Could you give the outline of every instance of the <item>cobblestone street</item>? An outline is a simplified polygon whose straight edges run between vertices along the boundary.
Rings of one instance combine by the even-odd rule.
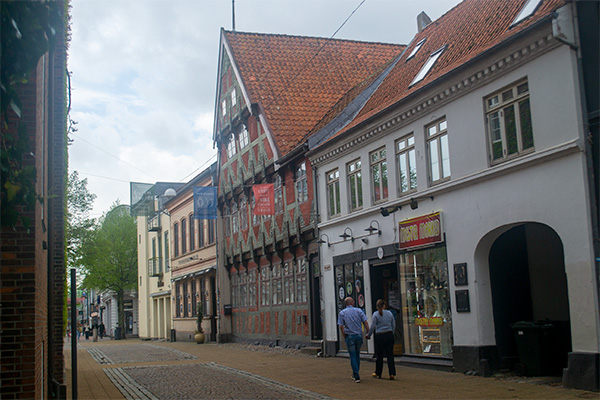
[[[154,400],[189,399],[354,399],[417,399],[506,399],[510,398],[531,399],[556,399],[597,398],[597,393],[562,388],[556,379],[530,378],[509,379],[505,377],[489,378],[399,366],[397,380],[371,379],[374,363],[364,360],[361,364],[362,383],[356,384],[350,380],[350,367],[348,359],[341,357],[323,358],[302,354],[297,350],[248,345],[230,344],[223,345],[211,344],[198,345],[190,342],[151,342],[134,339],[119,341],[104,339],[98,342],[82,341],[78,344],[78,399],[150,399]],[[72,398],[70,346],[65,342],[68,388],[68,399]]]

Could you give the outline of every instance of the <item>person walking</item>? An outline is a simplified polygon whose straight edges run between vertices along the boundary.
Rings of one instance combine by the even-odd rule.
[[[100,337],[102,340],[105,333],[105,326],[103,322],[101,322],[98,328],[98,333]]]
[[[361,309],[354,307],[354,300],[350,297],[345,297],[345,308],[340,311],[338,318],[338,325],[340,326],[341,334],[345,341],[350,358],[351,367],[353,372],[352,378],[356,383],[360,383],[360,377],[359,373],[360,365],[360,351],[363,341],[363,324],[365,328],[365,332],[369,330],[369,325],[366,317]]]
[[[87,324],[84,328],[84,332],[86,340],[89,340],[90,330],[89,326]]]
[[[393,353],[394,339],[395,319],[393,313],[385,308],[386,305],[384,299],[379,299],[376,303],[377,310],[373,314],[371,327],[366,337],[368,339],[375,333],[374,339],[376,360],[376,367],[375,372],[371,375],[375,378],[381,378],[383,367],[383,360],[384,354],[387,359],[389,378],[391,380],[395,379],[396,372]]]

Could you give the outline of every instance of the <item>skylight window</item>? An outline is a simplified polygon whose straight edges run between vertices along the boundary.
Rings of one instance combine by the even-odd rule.
[[[432,53],[419,72],[415,77],[409,86],[412,86],[422,80],[427,75],[446,48],[446,45]]]
[[[419,41],[413,49],[412,51],[407,58],[407,61],[416,55],[416,54],[420,49],[426,40],[427,39],[422,39],[424,40]]]
[[[511,27],[517,24],[528,17],[533,14],[542,0],[528,0],[523,7],[521,11],[511,25]]]

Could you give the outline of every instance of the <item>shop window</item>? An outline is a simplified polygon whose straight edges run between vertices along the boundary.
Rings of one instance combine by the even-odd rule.
[[[296,280],[296,301],[299,303],[307,303],[308,299],[307,274],[307,263],[306,258],[301,258],[303,259],[297,260],[296,267],[296,272],[295,276]]]
[[[410,134],[396,142],[397,162],[399,186],[399,194],[407,193],[416,190],[417,186],[416,156],[414,135]]]
[[[272,278],[273,288],[273,298],[272,305],[282,305],[282,279],[281,264],[273,265],[273,274]]]
[[[336,170],[331,171],[326,174],[327,182],[327,186],[328,208],[329,217],[333,217],[339,215],[341,211],[340,195],[339,174],[339,169],[334,169]]]
[[[258,270],[254,269],[248,272],[248,306],[254,309],[257,305],[257,271]]]
[[[189,305],[190,299],[188,291],[188,285],[187,281],[183,281],[182,283],[183,287],[183,300],[184,306],[183,313],[183,317],[188,317],[189,315]]]
[[[386,149],[382,148],[375,151],[370,154],[371,179],[372,183],[372,194],[374,203],[380,202],[388,198],[388,183],[387,170]]]
[[[176,300],[175,309],[176,317],[181,317],[182,313],[182,311],[180,307],[181,302],[180,283],[176,283],[175,286],[176,293],[175,300]]]
[[[362,183],[361,160],[355,160],[347,165],[348,182],[349,196],[349,207],[350,211],[354,211],[362,208],[363,204]]]
[[[231,274],[231,291],[232,307],[237,308],[239,307],[238,294],[239,287],[237,270],[236,271],[232,269]]]
[[[284,279],[283,277],[284,283],[284,304],[294,304],[294,271],[293,262],[285,262],[283,267]]]
[[[445,118],[426,127],[427,141],[429,160],[429,170],[430,174],[429,179],[431,184],[439,183],[450,179],[450,161],[448,140],[447,123]]]
[[[490,96],[485,99],[487,124],[490,147],[490,156],[492,163],[501,162],[534,150],[528,83],[523,81]]]
[[[247,272],[245,271],[240,271],[239,276],[239,284],[240,292],[239,305],[242,309],[243,308],[247,307],[248,303],[248,299],[247,282],[248,282],[247,277]]]
[[[261,306],[268,306],[270,303],[270,298],[271,294],[270,289],[271,282],[270,279],[270,275],[271,271],[269,266],[261,267]]]
[[[199,299],[198,296],[196,284],[197,283],[196,279],[192,279],[190,283],[191,283],[191,297],[192,305],[191,309],[192,317],[196,317],[197,313],[197,308]]]
[[[452,323],[448,279],[448,271],[445,246],[404,253],[400,255],[400,283],[403,302],[402,320],[404,336],[404,351],[408,354],[412,354],[451,357],[452,353]]]
[[[354,299],[354,305],[365,312],[364,279],[362,262],[357,262],[353,263],[335,265],[335,288],[336,308],[336,317],[341,310],[345,308],[344,300],[346,297],[350,297]],[[345,341],[338,335],[340,348],[346,349]]]

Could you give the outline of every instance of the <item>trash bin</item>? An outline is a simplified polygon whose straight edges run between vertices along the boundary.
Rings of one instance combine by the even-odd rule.
[[[115,330],[114,339],[116,340],[120,340],[121,338],[121,329],[120,327],[116,327]]]
[[[176,331],[175,329],[171,329],[170,332],[170,341],[172,342],[176,342]]]
[[[556,358],[555,350],[552,348],[554,325],[546,323],[537,323],[529,321],[521,321],[513,324],[512,327],[515,332],[518,352],[520,363],[515,365],[515,373],[520,376],[547,376],[552,375],[556,372],[553,367],[556,363],[552,360]]]

